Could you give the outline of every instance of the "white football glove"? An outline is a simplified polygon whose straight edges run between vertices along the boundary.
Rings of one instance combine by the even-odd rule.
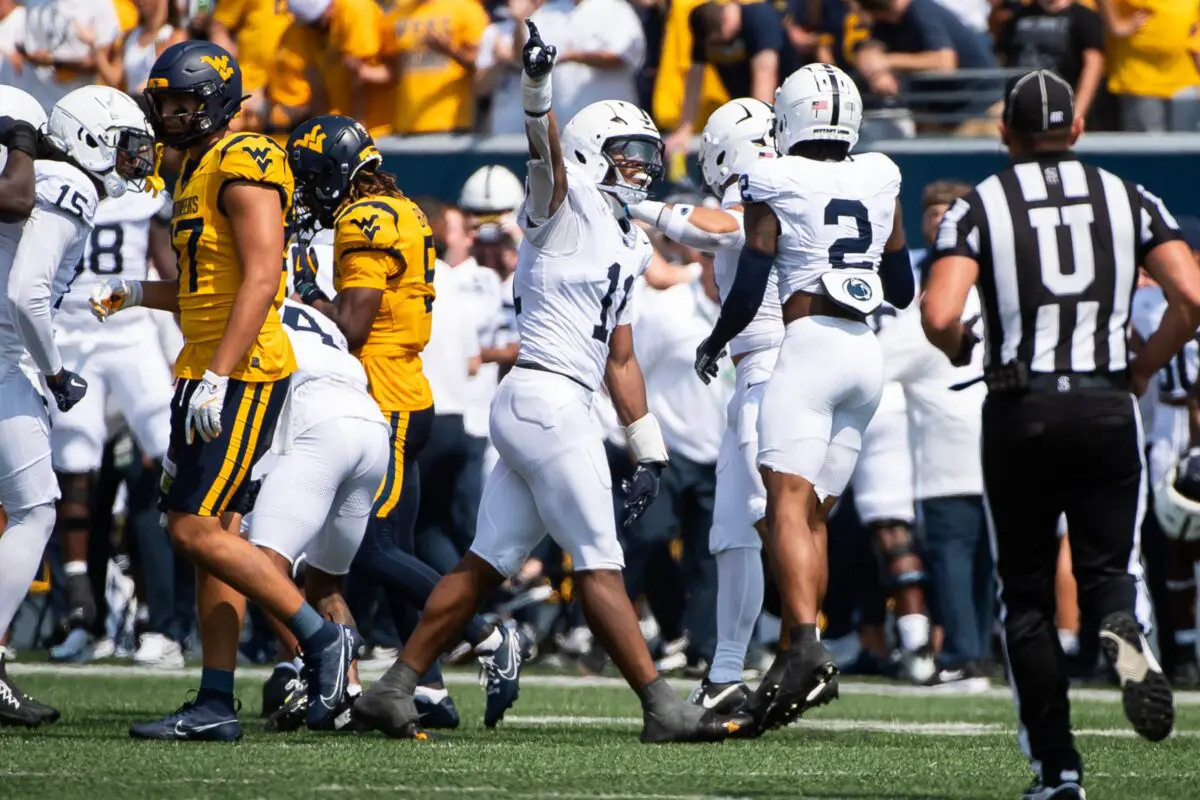
[[[95,317],[102,322],[119,310],[141,305],[143,292],[140,281],[117,278],[108,278],[105,282],[93,288],[89,301],[90,308]]]
[[[201,381],[192,394],[185,420],[185,438],[189,446],[194,440],[194,434],[198,432],[204,442],[209,442],[218,437],[222,431],[221,416],[229,377],[217,375],[211,371],[206,371]]]

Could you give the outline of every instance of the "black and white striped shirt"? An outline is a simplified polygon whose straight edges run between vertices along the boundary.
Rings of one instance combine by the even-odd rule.
[[[983,300],[987,365],[996,366],[1018,361],[1037,373],[1113,373],[1125,370],[1129,359],[1128,338],[1131,304],[1139,267],[1148,251],[1163,243],[1181,238],[1176,222],[1162,202],[1143,188],[1094,166],[1083,164],[1071,153],[1053,153],[1022,159],[977,185],[969,195],[950,206],[939,228],[933,257],[966,256],[978,262],[980,271],[978,286]]]

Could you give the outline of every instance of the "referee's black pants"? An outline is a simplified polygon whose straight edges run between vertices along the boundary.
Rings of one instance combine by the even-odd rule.
[[[1018,707],[1021,748],[1043,775],[1057,777],[1060,770],[1083,770],[1070,729],[1067,669],[1055,626],[1055,574],[1058,550],[1057,523],[1061,512],[1067,514],[1072,560],[1082,612],[1098,620],[1116,611],[1136,612],[1140,573],[1138,531],[1146,507],[1142,438],[1135,399],[1124,391],[1102,389],[1065,393],[990,394],[983,408],[982,462],[986,501],[993,540],[1005,650]]]

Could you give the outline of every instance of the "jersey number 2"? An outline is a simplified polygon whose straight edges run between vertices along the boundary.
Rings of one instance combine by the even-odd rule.
[[[600,301],[600,323],[593,327],[592,338],[606,344],[612,331],[608,327],[608,315],[613,303],[613,297],[616,291],[620,275],[620,263],[613,263],[608,269],[608,278],[609,284],[606,292]],[[624,307],[634,280],[634,276],[630,275],[625,280],[623,289],[624,297],[614,316],[614,320],[619,316]]]
[[[872,245],[872,230],[867,209],[861,201],[854,200],[834,199],[829,201],[825,209],[824,224],[833,226],[839,225],[842,218],[850,218],[854,220],[857,228],[857,236],[839,238],[830,245],[828,253],[830,265],[834,268],[849,268],[872,269],[873,265],[868,262],[846,262],[846,255],[865,255]]]

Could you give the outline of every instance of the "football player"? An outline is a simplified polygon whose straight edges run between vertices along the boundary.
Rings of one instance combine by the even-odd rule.
[[[7,287],[5,301],[0,304],[0,486],[0,501],[9,521],[0,542],[0,633],[7,630],[42,562],[43,552],[53,530],[59,489],[52,470],[46,394],[52,397],[59,411],[67,412],[85,396],[87,383],[65,367],[53,334],[53,317],[74,278],[100,197],[117,197],[151,174],[153,137],[147,120],[132,98],[110,87],[88,86],[67,94],[53,107],[45,126],[52,157],[35,161],[35,200],[27,220],[0,223],[0,286]],[[32,726],[57,719],[59,712],[30,700],[8,682],[0,662],[0,723]],[[41,125],[45,119],[32,97],[5,88],[4,110],[25,117],[28,125]],[[10,124],[6,144],[13,159],[36,153],[37,143],[28,126]]]
[[[717,644],[711,669],[691,700],[722,713],[742,708],[751,694],[742,680],[746,652],[763,602],[764,586],[760,534],[765,534],[766,493],[755,463],[758,449],[757,419],[766,381],[773,369],[784,331],[774,276],[754,320],[730,342],[730,348],[736,369],[736,389],[728,407],[727,424],[719,451],[710,545],[717,567]],[[774,113],[769,105],[753,98],[738,98],[723,105],[710,115],[702,135],[699,162],[704,185],[721,200],[721,210],[646,200],[631,207],[631,213],[686,246],[714,253],[715,276],[722,297],[727,296],[733,283],[744,235],[739,179],[748,168],[762,158],[775,158]]]
[[[354,630],[324,619],[262,552],[240,537],[238,508],[249,485],[252,466],[268,448],[297,363],[278,314],[287,279],[279,270],[285,256],[284,223],[294,187],[283,148],[259,133],[232,134],[226,129],[242,104],[241,70],[229,53],[206,41],[188,41],[168,47],[155,63],[145,91],[158,139],[185,156],[173,193],[172,239],[179,261],[179,281],[141,281],[110,278],[92,293],[91,308],[100,319],[139,305],[179,314],[185,344],[177,359],[168,458],[164,461],[163,504],[173,545],[197,565],[197,594],[204,663],[199,694],[164,719],[130,727],[134,738],[230,741],[241,737],[233,693],[233,674],[246,597],[287,625],[302,647],[310,697],[307,720],[311,727],[322,727],[342,699],[346,672],[360,640]]]
[[[548,532],[573,559],[575,586],[593,631],[643,703],[643,742],[718,740],[739,731],[739,722],[682,701],[656,672],[622,579],[623,555],[617,536],[602,434],[589,412],[594,391],[604,382],[613,398],[638,468],[631,479],[626,504],[635,519],[654,498],[668,455],[657,420],[647,413],[643,379],[633,351],[628,295],[636,277],[644,271],[653,253],[647,236],[626,216],[624,205],[644,199],[649,185],[662,170],[663,141],[646,112],[624,101],[600,102],[587,107],[569,122],[560,141],[551,103],[551,72],[557,51],[543,43],[534,24],[528,23],[529,39],[523,52],[523,100],[530,153],[528,195],[517,216],[524,233],[515,280],[521,356],[496,393],[490,430],[501,459],[486,480],[474,544],[455,570],[440,581],[396,664],[358,700],[353,716],[368,727],[399,738],[420,736],[414,694],[420,674],[451,645],[484,599],[517,571]]]
[[[345,625],[354,624],[341,592],[342,576],[347,574],[365,532],[375,495],[387,472],[392,448],[389,427],[369,391],[366,373],[358,360],[349,354],[347,340],[335,324],[321,313],[294,300],[285,300],[280,315],[296,355],[298,368],[292,380],[288,412],[276,432],[272,455],[251,513],[245,517],[251,543],[268,551],[280,574],[288,576],[301,553],[306,558],[305,593],[312,605],[328,618]],[[292,701],[267,724],[273,730],[288,730],[303,724],[307,702],[305,691],[291,691]],[[352,667],[345,706],[361,691]],[[346,709],[342,708],[326,723],[334,728]]]
[[[780,160],[753,163],[739,181],[745,216],[746,242],[739,256],[737,273],[712,334],[697,350],[696,373],[710,381],[727,343],[754,319],[773,270],[777,273],[785,330],[779,356],[762,398],[757,459],[768,495],[768,545],[781,596],[788,641],[750,700],[759,731],[790,723],[808,708],[836,698],[838,668],[819,638],[816,617],[828,578],[826,535],[827,514],[851,477],[866,428],[878,406],[884,378],[880,348],[865,318],[884,301],[883,273],[889,298],[899,308],[910,304],[915,290],[899,213],[900,170],[882,154],[850,156],[862,117],[862,101],[854,82],[836,67],[814,63],[792,74],[777,93],[775,134]]]
[[[72,629],[67,641],[51,651],[53,658],[87,658],[96,608],[87,571],[88,537],[91,523],[90,496],[94,474],[100,469],[105,446],[111,435],[104,410],[110,398],[120,409],[142,453],[157,463],[166,454],[170,424],[171,377],[148,310],[125,313],[103,327],[89,312],[88,300],[94,288],[116,274],[127,280],[146,280],[151,253],[157,253],[154,263],[160,275],[171,279],[175,274],[174,258],[169,248],[170,228],[160,215],[170,209],[165,195],[142,192],[102,200],[96,210],[94,227],[88,239],[81,268],[56,317],[56,336],[65,365],[88,382],[90,391],[70,414],[52,412],[52,440],[53,462],[63,496],[58,509],[58,527],[64,552],[68,609],[67,623]],[[172,642],[161,655],[170,666],[184,666],[178,643]]]
[[[382,157],[365,128],[347,117],[325,116],[306,121],[293,132],[287,150],[297,181],[300,208],[295,225],[304,239],[316,225],[334,230],[334,284],[338,303],[332,303],[316,284],[317,265],[311,251],[297,247],[294,274],[296,290],[301,299],[335,321],[366,370],[371,392],[390,425],[391,456],[387,473],[376,494],[368,529],[355,561],[355,568],[387,587],[399,633],[407,640],[406,618],[416,625],[408,606],[423,609],[440,575],[414,556],[414,536],[420,493],[417,457],[428,440],[434,414],[432,393],[422,368],[421,353],[429,339],[434,301],[434,251],[432,231],[422,211],[396,187],[394,176],[378,169]],[[516,631],[499,629],[475,614],[467,630],[467,638],[481,658],[487,677],[488,703],[484,722],[492,726],[516,698],[524,641]],[[439,706],[446,699],[440,673],[436,669],[422,683],[436,694],[426,698]],[[444,709],[447,727],[457,725],[457,714],[451,706]]]

